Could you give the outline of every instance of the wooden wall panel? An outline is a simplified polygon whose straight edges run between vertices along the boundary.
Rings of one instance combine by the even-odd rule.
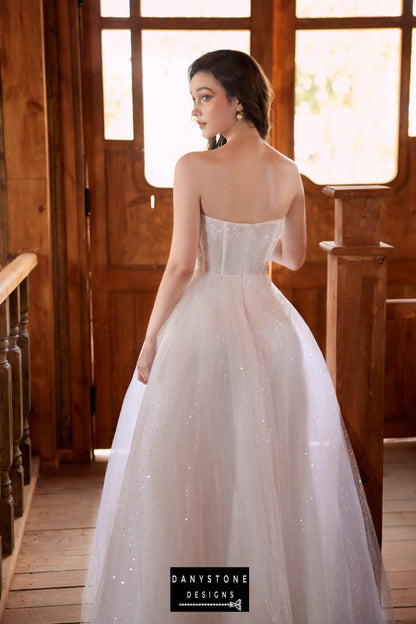
[[[389,260],[387,298],[416,298],[416,144],[414,139],[408,137],[402,149],[402,168],[399,178],[391,183],[394,193],[392,197],[387,199],[382,213],[381,234],[382,240],[394,246],[396,252]],[[386,338],[385,426],[385,435],[389,437],[416,436],[416,386],[414,382],[416,375],[416,322],[411,320],[407,321],[387,321]]]
[[[127,150],[113,149],[109,148],[105,151],[106,209],[108,240],[108,268],[159,267],[165,265],[168,257],[172,224],[172,200],[158,199],[156,208],[151,209],[148,185],[141,184],[143,162],[139,151],[134,149]]]
[[[32,374],[35,381],[32,390],[32,413],[30,419],[34,451],[40,453],[46,462],[54,466],[56,459],[55,414],[55,364],[52,265],[49,194],[48,189],[48,157],[44,68],[42,3],[38,0],[29,3],[22,0],[0,3],[0,33],[2,41],[2,68],[4,135],[6,159],[8,212],[8,243],[10,255],[26,250],[35,250],[39,257],[39,265],[31,277],[30,305],[31,309],[30,327],[32,344],[31,353]]]
[[[325,353],[326,321],[326,295],[327,273],[325,255],[321,251],[321,262],[310,262],[308,258],[302,268],[294,272],[283,267],[273,264],[273,281],[281,291],[291,302],[302,316],[309,326],[323,353]],[[315,252],[309,255],[315,255]]]
[[[144,335],[155,297],[157,284],[153,292],[121,291],[110,292],[109,299],[110,323],[112,330],[109,337],[110,343],[112,378],[112,412],[114,419],[113,427],[116,424],[126,390],[134,372],[141,346],[144,340]]]
[[[45,64],[45,76],[46,82],[49,159],[49,186],[52,248],[54,259],[53,267],[55,307],[55,318],[56,380],[56,409],[57,413],[56,434],[58,447],[71,447],[72,428],[70,371],[68,289],[66,269],[66,256],[65,211],[63,169],[63,154],[61,136],[60,91],[59,62],[60,52],[58,48],[56,7],[54,0],[43,0],[44,16]]]
[[[3,122],[2,90],[1,77],[1,67],[0,70],[0,266],[2,266],[6,263],[8,251],[8,243],[7,238],[8,234],[7,217],[7,199],[6,180],[5,157],[4,141]],[[1,55],[0,57],[0,66],[1,64]]]
[[[48,72],[49,129],[51,142],[54,147],[54,153],[51,157],[51,192],[55,221],[54,242],[56,251],[55,296],[59,343],[57,350],[59,355],[60,377],[58,400],[58,442],[61,457],[82,461],[90,459],[92,438],[90,394],[92,379],[89,316],[89,304],[87,222],[84,199],[86,182],[84,154],[81,65],[81,38],[78,3],[68,0],[43,0],[48,29],[45,34],[45,45],[48,44],[46,66],[53,71]]]
[[[416,351],[416,320],[388,320],[386,326],[386,355],[385,378],[385,437],[407,437],[416,435],[416,385],[414,381],[416,373],[415,355]],[[387,271],[389,272],[387,298],[416,298],[416,261],[400,262],[391,261]],[[397,248],[395,253],[400,253]]]
[[[116,426],[122,403],[128,385],[134,372],[141,346],[144,342],[145,332],[162,272],[152,270],[151,275],[152,285],[148,283],[143,283],[140,289],[140,272],[125,271],[120,280],[116,279],[115,290],[110,290],[108,296],[109,322],[111,329],[107,337],[110,355],[111,387],[109,412],[111,420],[110,427],[105,429],[100,425],[97,435],[97,447],[106,447],[111,444],[112,432]]]

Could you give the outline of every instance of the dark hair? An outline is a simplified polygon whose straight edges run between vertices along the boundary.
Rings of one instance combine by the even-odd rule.
[[[229,98],[236,97],[242,105],[245,118],[253,123],[262,138],[267,139],[271,126],[271,106],[273,98],[273,91],[270,83],[261,66],[250,56],[240,51],[232,50],[217,50],[203,55],[194,61],[188,69],[189,83],[197,72],[211,73],[225,90]],[[220,135],[209,139],[208,149],[214,149],[226,143],[226,138]]]

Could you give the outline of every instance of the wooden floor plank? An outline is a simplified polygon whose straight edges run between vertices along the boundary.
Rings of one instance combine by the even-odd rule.
[[[37,500],[37,504],[32,507],[29,521],[26,529],[27,531],[36,530],[67,529],[94,527],[98,509],[98,505],[91,504],[91,497],[80,500],[79,492],[72,491],[70,492],[59,492],[55,494],[44,496]]]
[[[45,554],[62,555],[68,554],[69,552],[73,555],[88,554],[92,545],[94,534],[94,528],[88,528],[84,529],[62,529],[39,531],[28,531],[25,535],[21,550],[21,557],[26,557],[35,553],[37,555],[41,557]]]
[[[415,570],[416,566],[416,543],[407,541],[385,541],[383,544],[383,552],[384,564],[387,571],[394,570],[409,570],[407,571]]]
[[[416,624],[416,607],[411,607],[407,608],[398,608],[394,610],[395,620],[396,618],[396,624]]]
[[[416,588],[406,588],[404,589],[395,589],[391,590],[392,601],[394,607],[401,607],[399,608],[408,607],[412,607],[416,605]]]
[[[383,512],[385,513],[394,512],[399,510],[404,512],[405,511],[416,511],[416,499],[408,498],[410,499],[403,498],[399,499],[391,498],[387,498],[387,496],[383,496]]]
[[[394,526],[407,526],[416,527],[416,511],[395,511],[393,512],[385,512],[383,519],[383,528]]]
[[[60,588],[33,590],[27,590],[11,591],[9,597],[8,604],[8,608],[15,609],[28,607],[59,606],[81,604],[83,587],[60,587]]]
[[[55,606],[35,608],[7,609],[1,624],[79,624],[80,620],[80,609],[79,605],[67,605],[63,606]]]
[[[394,526],[389,525],[384,527],[383,532],[383,540],[388,541],[416,541],[416,526],[412,526],[406,525],[402,526],[392,525]]]
[[[68,587],[75,587],[84,586],[86,574],[86,569],[80,569],[70,570],[64,569],[56,571],[35,572],[23,573],[16,573],[11,587],[12,591],[20,590],[53,588]]]
[[[384,463],[383,508],[383,557],[390,585],[396,624],[416,624],[416,495],[416,441],[385,444]]]
[[[89,554],[77,555],[68,554],[62,555],[56,555],[52,553],[42,557],[34,557],[32,552],[32,554],[25,557],[20,557],[17,563],[16,569],[16,573],[50,572],[68,570],[87,569]]]
[[[400,570],[396,571],[390,570],[388,574],[389,583],[391,589],[416,588],[416,570],[409,570],[411,571],[404,570]]]

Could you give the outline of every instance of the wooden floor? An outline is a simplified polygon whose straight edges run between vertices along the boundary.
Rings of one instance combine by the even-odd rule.
[[[395,443],[385,443],[384,456],[384,486],[383,509],[383,552],[384,562],[390,584],[395,615],[397,624],[401,623],[416,624],[416,441]]]
[[[40,476],[31,510],[3,620],[4,624],[66,624],[79,622],[81,597],[88,557],[93,535],[95,518],[106,464],[102,461],[90,466],[62,466],[58,477]],[[383,551],[386,568],[390,582],[397,623],[416,624],[416,441],[385,444],[385,457]]]

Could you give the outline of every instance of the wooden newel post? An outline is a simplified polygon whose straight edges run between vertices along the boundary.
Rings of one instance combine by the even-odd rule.
[[[326,186],[322,192],[335,200],[335,241],[324,241],[319,244],[328,254],[326,359],[334,384],[344,420],[355,454],[371,511],[378,540],[381,545],[382,517],[383,431],[384,409],[384,364],[385,342],[387,255],[393,251],[393,247],[380,242],[380,209],[384,197],[392,192],[388,186]]]

